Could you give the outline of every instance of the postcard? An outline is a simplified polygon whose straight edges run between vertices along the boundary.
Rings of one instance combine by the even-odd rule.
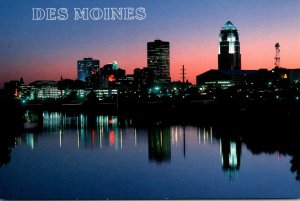
[[[0,35],[0,126],[0,199],[9,200],[107,200],[218,199],[298,199],[300,195],[300,154],[299,150],[300,114],[300,0],[141,0],[9,0],[1,0]]]

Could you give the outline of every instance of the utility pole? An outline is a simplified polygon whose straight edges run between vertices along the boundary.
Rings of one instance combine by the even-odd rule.
[[[182,80],[182,94],[184,97],[185,91],[184,93],[185,89],[185,75],[186,73],[185,72],[186,68],[185,70],[184,65],[182,65],[182,69],[181,69],[182,71],[181,75],[182,73],[182,78],[181,76]]]
[[[181,69],[182,71],[181,75],[182,73],[182,81],[184,84],[185,80],[185,75],[186,73],[185,72],[186,68],[185,70],[184,65],[182,65],[182,69]]]

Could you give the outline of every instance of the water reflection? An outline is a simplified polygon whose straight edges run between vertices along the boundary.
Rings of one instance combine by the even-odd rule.
[[[8,165],[11,160],[11,153],[13,148],[17,145],[16,138],[18,136],[20,136],[23,128],[24,124],[23,114],[18,111],[12,111],[8,112],[6,108],[2,108],[0,118],[0,125],[1,129],[0,136],[0,167]]]
[[[118,118],[115,116],[102,116],[88,115],[88,116],[81,114],[77,125],[77,144],[78,148],[92,149],[97,148],[109,147],[113,147],[117,150],[122,149],[122,134],[121,130],[118,126]]]
[[[39,114],[39,113],[27,110],[24,115],[24,128],[27,129],[34,129],[39,128],[40,124],[41,126],[41,120],[44,119],[40,117]]]
[[[296,173],[296,180],[300,181],[300,156],[299,152],[295,155],[294,155],[291,161],[292,166],[291,167],[291,171],[294,173]]]
[[[198,140],[199,144],[212,144],[214,143],[213,138],[214,134],[213,129],[212,127],[204,127],[202,128],[197,128],[198,130]]]
[[[170,127],[152,127],[154,128],[149,128],[148,133],[148,140],[149,156],[149,160],[151,161],[155,161],[159,163],[166,162],[171,160],[171,140]]]
[[[253,126],[243,130],[243,143],[245,143],[247,147],[253,154],[258,155],[263,154],[261,153],[273,154],[277,156],[278,160],[286,155],[292,156],[291,162],[290,160],[291,165],[290,169],[292,173],[296,173],[295,179],[300,181],[300,161],[299,142],[298,137],[300,132],[300,128],[298,123],[289,122],[285,122],[281,121],[272,123],[272,126],[260,125],[253,125]]]
[[[144,130],[140,131],[137,124],[133,118],[119,118],[116,116],[105,116],[97,115],[93,113],[85,114],[50,112],[35,113],[31,111],[27,111],[24,115],[25,119],[24,127],[27,129],[33,127],[28,127],[29,123],[34,123],[38,128],[42,127],[42,132],[53,132],[57,134],[60,147],[63,146],[63,141],[65,133],[70,129],[76,128],[77,144],[78,148],[91,149],[114,148],[115,151],[123,149],[123,129],[133,127],[133,132],[126,135],[127,139],[131,135],[133,139],[134,146],[138,146],[138,138]],[[241,147],[242,145],[241,136],[243,136],[248,147],[254,154],[258,154],[264,152],[270,153],[279,152],[283,153],[288,152],[284,149],[278,150],[268,150],[272,147],[278,147],[278,138],[266,135],[258,128],[250,133],[248,129],[237,131],[235,127],[228,128],[226,127],[217,127],[216,131],[211,127],[197,127],[197,140],[199,145],[218,143],[220,144],[220,154],[222,167],[223,171],[227,174],[230,179],[235,178],[238,174],[241,163]],[[185,126],[148,126],[147,132],[148,138],[148,149],[149,161],[155,161],[158,163],[171,162],[171,146],[182,146],[183,155],[186,156],[186,138],[190,138],[189,133],[186,134]],[[33,149],[38,140],[38,135],[31,133],[27,133],[20,139],[16,141],[20,144],[23,141]],[[287,153],[293,156],[291,171],[297,174],[296,178],[299,179],[299,158],[292,150]],[[285,142],[286,146],[292,147],[289,142]],[[260,144],[255,143],[256,139],[260,139]],[[214,141],[219,138],[219,142]],[[243,133],[240,135],[235,133]]]
[[[228,176],[231,179],[235,178],[238,174],[240,168],[241,158],[241,141],[228,138],[223,138],[221,139],[220,140],[220,150],[222,166],[224,171]]]
[[[13,146],[14,148],[15,142],[13,138],[9,138],[8,136],[0,135],[1,136],[0,141],[0,169],[3,165],[7,165],[10,161],[11,159],[11,152]]]
[[[53,112],[40,112],[26,111],[23,116],[23,120],[16,123],[23,126],[23,134],[13,134],[1,135],[0,143],[0,167],[9,163],[11,159],[11,151],[13,147],[19,144],[26,144],[31,149],[35,149],[39,140],[44,135],[52,135],[61,148],[74,142],[77,149],[95,150],[100,149],[110,149],[116,151],[120,151],[126,148],[131,148],[138,149],[140,145],[146,146],[148,153],[148,160],[159,164],[166,163],[172,163],[172,158],[177,156],[175,150],[180,150],[181,157],[189,156],[190,147],[196,144],[200,146],[199,150],[193,149],[193,151],[201,151],[200,147],[215,145],[220,146],[220,154],[218,159],[223,167],[221,169],[228,175],[229,179],[237,178],[241,166],[242,148],[243,143],[254,154],[268,153],[280,156],[289,155],[292,157],[290,171],[296,174],[295,178],[300,181],[300,164],[299,143],[297,139],[297,135],[300,131],[298,127],[293,127],[283,128],[279,125],[273,128],[259,125],[250,127],[243,126],[237,127],[199,126],[173,125],[168,125],[161,123],[148,125],[139,123],[140,119],[130,118],[124,118],[116,116],[98,115],[93,113],[85,114]],[[19,125],[7,124],[7,128],[11,129]],[[285,138],[281,135],[285,132]],[[70,138],[75,139],[70,141]]]
[[[72,129],[76,128],[77,140],[77,147],[80,148],[91,149],[107,147],[113,147],[117,150],[122,147],[122,132],[118,126],[118,118],[115,116],[100,116],[92,113],[87,115],[81,114],[63,114],[55,112],[51,113],[45,112],[43,114],[43,132],[58,132],[60,147],[63,143],[64,132],[68,131],[68,129]]]

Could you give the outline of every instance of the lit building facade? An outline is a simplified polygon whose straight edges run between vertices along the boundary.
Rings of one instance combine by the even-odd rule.
[[[148,68],[153,70],[154,76],[154,82],[157,83],[168,83],[171,81],[170,74],[170,47],[169,42],[167,42],[159,40],[155,40],[154,42],[148,42],[147,45],[147,60]]]
[[[57,99],[61,97],[62,93],[58,88],[58,85],[56,81],[50,80],[38,80],[31,83],[30,84],[30,100],[35,99],[41,100],[50,99]]]
[[[222,27],[222,28],[219,35],[219,44],[218,65],[218,69],[221,70],[241,70],[241,62],[240,45],[238,31],[236,27],[229,21]]]
[[[134,69],[134,85],[138,87],[136,88],[141,88],[149,86],[154,83],[154,77],[153,70],[149,68],[145,67],[141,69],[139,68]]]
[[[196,81],[197,85],[203,89],[215,89],[217,88],[226,89],[234,85],[233,76],[227,72],[222,72],[218,70],[210,70],[208,71],[203,73],[197,76],[196,77]]]
[[[115,61],[113,62],[105,65],[101,68],[100,69],[100,85],[103,87],[114,87],[117,82],[118,84],[120,79],[125,77],[126,73],[126,71],[120,68],[119,67],[117,62]]]
[[[119,67],[117,62],[115,61],[109,64],[104,65],[100,70],[100,74],[101,76],[105,76],[109,79],[116,79],[123,77],[126,75],[126,71],[120,68]],[[113,76],[114,78],[111,77]],[[112,80],[108,80],[110,81]]]
[[[85,58],[82,60],[78,60],[77,63],[77,71],[78,75],[77,79],[85,82],[86,80],[91,78],[92,76],[93,75],[98,74],[99,70],[100,61],[99,60],[95,60],[92,58]]]

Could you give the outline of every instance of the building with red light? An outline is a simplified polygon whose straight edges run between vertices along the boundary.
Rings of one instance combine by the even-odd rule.
[[[99,60],[95,60],[92,58],[85,58],[82,60],[78,60],[77,63],[77,72],[78,74],[77,79],[85,82],[86,81],[89,79],[91,79],[92,75],[98,74],[99,72],[99,68],[100,62]]]

